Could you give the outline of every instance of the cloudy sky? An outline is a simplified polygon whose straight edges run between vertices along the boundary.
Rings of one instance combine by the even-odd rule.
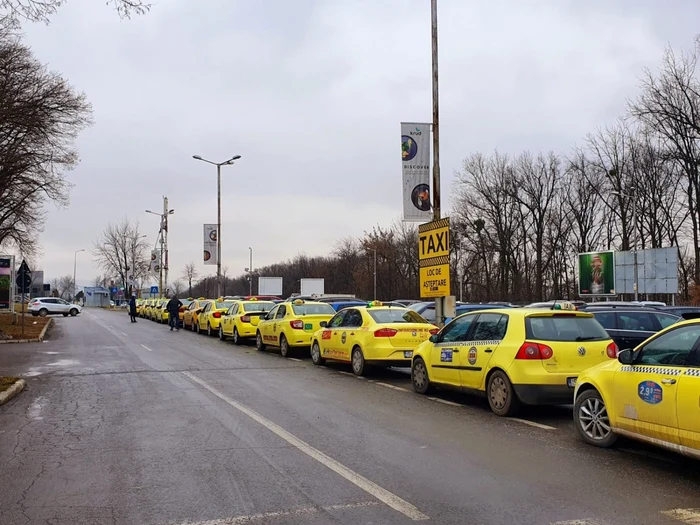
[[[122,22],[101,0],[69,0],[49,25],[26,25],[25,36],[37,56],[87,94],[94,107],[95,125],[80,136],[81,165],[68,176],[74,185],[69,209],[52,210],[42,238],[43,257],[40,263],[49,278],[72,273],[74,250],[91,247],[109,221],[132,218],[154,242],[159,219],[143,211],[162,207],[162,195],[168,195],[172,209],[170,244],[171,275],[179,276],[186,261],[197,261],[203,274],[215,274],[215,267],[201,265],[203,222],[216,222],[216,168],[191,159],[194,153],[220,162],[237,153],[243,158],[223,171],[223,260],[234,274],[248,266],[248,245],[253,247],[256,267],[304,253],[327,254],[339,238],[391,223],[401,215],[400,121],[431,121],[430,0],[157,0],[149,14]],[[699,31],[700,5],[697,1],[605,0],[439,0],[443,200],[448,206],[452,175],[466,155],[476,151],[568,150],[590,131],[613,121],[636,91],[642,67],[656,67],[666,44],[688,49]],[[78,255],[78,284],[86,284],[99,273],[89,253]]]

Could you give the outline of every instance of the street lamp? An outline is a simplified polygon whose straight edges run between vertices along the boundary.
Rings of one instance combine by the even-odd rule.
[[[168,273],[168,246],[167,242],[168,226],[167,219],[169,215],[174,214],[175,209],[169,209],[168,202],[168,198],[164,196],[163,199],[163,212],[160,213],[149,210],[145,210],[145,212],[161,217],[159,233],[161,246],[161,258],[159,266],[159,294],[162,298],[164,292],[163,279],[163,270],[165,267],[165,286],[167,289]],[[165,252],[165,261],[163,261],[163,252]],[[158,242],[158,237],[156,240],[156,247]]]
[[[77,258],[77,253],[87,251],[84,249],[80,249],[75,251],[74,256],[74,265],[73,286],[73,300],[75,301],[76,292],[77,288],[76,283]]]
[[[619,196],[628,199],[632,201],[633,226],[634,232],[633,257],[633,279],[634,301],[638,301],[638,267],[637,246],[639,233],[637,219],[637,208],[635,196],[619,191],[614,191],[610,194]]]
[[[374,284],[374,296],[373,298],[376,302],[377,298],[377,252],[376,248],[367,248],[370,250],[374,252],[373,278]]]
[[[253,252],[252,247],[249,247],[250,257],[250,262],[249,269],[250,267],[249,286],[249,296],[252,296],[253,278],[252,274],[253,270]]]
[[[221,166],[228,165],[233,165],[235,160],[241,159],[241,155],[236,155],[224,162],[218,163],[205,159],[198,155],[193,155],[194,159],[214,165],[217,167],[217,289],[218,287],[217,296],[221,296],[222,283],[221,280]]]

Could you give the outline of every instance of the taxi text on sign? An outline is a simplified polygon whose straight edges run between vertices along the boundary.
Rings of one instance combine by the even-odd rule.
[[[419,225],[419,235],[420,295],[424,298],[450,296],[450,267],[449,262],[450,242],[449,219],[445,218]]]

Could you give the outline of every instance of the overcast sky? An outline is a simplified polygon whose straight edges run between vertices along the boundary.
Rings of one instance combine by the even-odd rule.
[[[77,89],[85,91],[94,108],[95,125],[80,136],[81,165],[68,176],[74,186],[69,209],[52,209],[42,237],[43,257],[40,263],[48,278],[72,273],[74,250],[90,247],[108,222],[125,217],[138,221],[153,243],[159,220],[143,210],[160,208],[165,194],[176,211],[170,222],[170,276],[179,276],[186,261],[197,261],[203,274],[215,274],[215,267],[202,265],[202,222],[216,222],[216,168],[191,159],[194,153],[219,162],[240,153],[237,165],[223,168],[223,261],[235,275],[248,266],[248,245],[254,248],[255,267],[289,258],[301,252],[311,255],[328,253],[339,238],[391,223],[401,215],[400,121],[431,121],[430,0],[159,0],[147,15],[122,22],[101,0],[69,0],[48,25],[25,25],[26,39],[39,59],[66,76]],[[636,91],[642,67],[656,67],[666,44],[689,49],[700,28],[700,4],[695,0],[542,1],[508,0],[439,0],[440,41],[442,202],[449,206],[452,175],[466,155],[476,151],[568,150],[588,132],[613,121]],[[88,284],[99,272],[88,252],[78,256],[78,284]]]

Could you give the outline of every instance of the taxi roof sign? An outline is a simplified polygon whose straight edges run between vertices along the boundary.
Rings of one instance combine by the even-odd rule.
[[[377,307],[383,306],[383,303],[380,301],[374,300],[376,301],[370,301],[367,305],[368,308]]]
[[[302,299],[297,299],[293,301],[293,305],[300,305],[304,304],[304,300]]]

